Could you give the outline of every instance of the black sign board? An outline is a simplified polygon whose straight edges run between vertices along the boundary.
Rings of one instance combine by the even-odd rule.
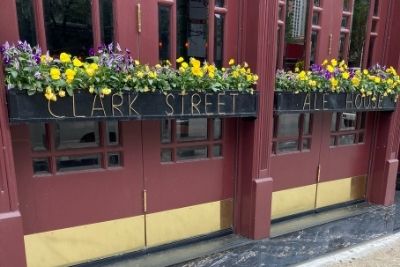
[[[9,116],[10,122],[26,122],[60,120],[99,120],[103,119],[132,120],[181,118],[220,117],[251,117],[255,118],[257,116],[258,94],[254,94],[240,93],[236,91],[230,91],[215,93],[199,93],[191,92],[184,94],[179,92],[163,93],[159,92],[151,93],[138,93],[128,92],[111,94],[103,97],[84,91],[79,90],[71,97],[58,98],[56,102],[46,100],[43,95],[39,94],[28,96],[24,91],[12,90],[7,92]]]
[[[277,113],[316,112],[314,111],[335,111],[339,112],[344,111],[350,112],[365,111],[393,111],[396,107],[396,103],[393,97],[386,97],[382,95],[375,96],[375,99],[371,96],[362,97],[362,94],[352,93],[299,93],[297,94],[289,92],[275,92],[274,103],[274,111]]]

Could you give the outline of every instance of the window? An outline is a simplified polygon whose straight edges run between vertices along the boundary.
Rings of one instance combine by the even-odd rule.
[[[332,113],[331,128],[331,137],[330,146],[338,146],[358,144],[364,142],[365,136],[366,113],[357,113],[353,112],[345,113],[335,112],[337,113]]]
[[[169,6],[160,5],[158,9],[159,33],[159,57],[160,61],[171,60],[171,50],[170,46],[171,46],[170,42],[171,32],[170,33],[171,25],[171,7]]]
[[[222,121],[221,119],[211,119],[200,118],[196,119],[163,120],[161,123],[161,162],[172,162],[222,157],[222,138],[223,134]]]
[[[90,48],[100,45],[102,43],[109,43],[113,42],[114,36],[113,0],[42,0],[38,1],[30,0],[17,0],[16,4],[20,37],[21,40],[25,40],[34,45],[39,44],[43,50],[49,50],[55,55],[65,51],[78,56],[87,56]],[[44,33],[41,27],[35,28],[35,25],[44,25]],[[35,36],[43,36],[37,40]]]
[[[279,154],[300,151],[310,151],[311,145],[313,115],[308,113],[299,113],[297,114],[283,114],[274,116],[274,126],[273,149],[273,154]]]
[[[207,51],[208,33],[208,1],[204,0],[200,1],[196,0],[177,0],[177,57],[183,57],[187,59],[191,57],[197,58],[201,61],[207,60],[208,55]]]
[[[102,122],[82,121],[80,122],[60,122],[48,124],[42,123],[38,123],[30,124],[30,136],[32,148],[33,160],[33,170],[35,175],[52,174],[63,172],[104,168],[104,169],[122,166],[122,149],[119,136],[119,123],[115,121]]]

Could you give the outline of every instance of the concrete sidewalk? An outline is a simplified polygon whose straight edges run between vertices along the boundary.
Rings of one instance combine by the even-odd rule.
[[[295,266],[300,267],[374,267],[385,267],[400,266],[400,231],[398,233],[377,239],[349,248],[314,259]]]

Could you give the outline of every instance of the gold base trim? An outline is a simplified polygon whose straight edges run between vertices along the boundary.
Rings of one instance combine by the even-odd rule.
[[[233,214],[233,200],[231,199],[224,200],[176,209],[146,215],[147,243],[148,247],[169,243],[175,241],[206,234],[229,228],[232,226]]]
[[[316,184],[278,191],[272,193],[272,219],[280,218],[299,213],[308,211],[314,209],[315,205]]]
[[[273,192],[272,197],[272,219],[280,218],[320,208],[351,201],[364,199],[366,192],[366,176],[357,176],[355,177],[346,178],[300,187],[294,188]]]
[[[365,198],[366,190],[366,176],[359,176],[355,177],[351,177],[349,178],[325,182],[318,184],[316,208],[320,208],[351,201],[363,199]]]

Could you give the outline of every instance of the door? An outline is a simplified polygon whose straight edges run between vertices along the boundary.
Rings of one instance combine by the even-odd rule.
[[[145,217],[146,221],[146,245],[153,246],[226,229],[232,227],[233,214],[234,168],[236,136],[236,119],[215,119],[195,118],[157,121],[142,121],[144,176],[144,187],[146,199]],[[139,35],[140,43],[140,60],[144,63],[164,63],[168,60],[176,66],[176,58],[183,57],[186,61],[192,56],[202,61],[214,62],[219,67],[226,66],[230,58],[237,58],[237,22],[238,14],[237,1],[209,0],[179,0],[167,1],[141,1],[142,23],[142,31]],[[188,100],[183,95],[180,100],[183,104]]]
[[[373,113],[351,113],[319,112],[321,113],[283,114],[275,114],[274,121],[273,155],[271,161],[271,174],[274,179],[274,189],[272,207],[272,218],[277,219],[334,205],[364,199],[365,195],[373,127]],[[304,66],[307,68],[315,62],[320,64],[325,59],[337,58],[347,60],[351,67],[361,67],[366,56],[364,47],[368,47],[367,41],[368,31],[366,27],[369,16],[368,10],[370,5],[375,4],[365,0],[351,0],[335,1],[331,0],[295,1],[280,2],[280,12],[278,33],[279,37],[277,67],[289,69],[296,67],[300,69]],[[282,40],[304,44],[306,51],[295,59],[297,63],[290,63],[294,58],[287,55],[294,53],[288,45],[282,46]],[[300,35],[298,29],[304,29],[304,34]],[[279,49],[287,49],[281,53]],[[309,10],[307,14],[303,9]]]

